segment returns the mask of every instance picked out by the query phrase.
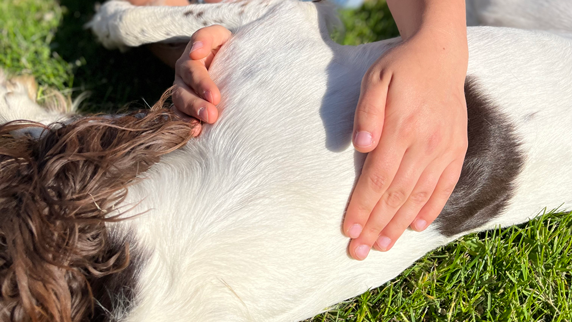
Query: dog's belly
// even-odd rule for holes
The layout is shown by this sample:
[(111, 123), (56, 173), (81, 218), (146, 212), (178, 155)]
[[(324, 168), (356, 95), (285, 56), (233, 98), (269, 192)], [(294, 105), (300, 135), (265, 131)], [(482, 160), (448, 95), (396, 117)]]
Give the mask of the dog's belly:
[[(220, 56), (229, 70), (237, 71), (249, 64), (249, 77), (215, 69), (223, 95), (227, 95), (222, 120), (186, 148), (170, 155), (146, 174), (147, 180), (131, 189), (128, 202), (144, 201), (137, 210), (153, 210), (131, 222), (131, 228), (142, 242), (139, 246), (151, 256), (139, 279), (147, 287), (139, 292), (139, 304), (126, 321), (246, 321), (293, 321), (311, 316), (333, 304), (377, 286), (394, 277), (427, 252), (467, 232), (465, 230), (446, 237), (436, 224), (420, 234), (407, 230), (389, 253), (373, 252), (365, 262), (352, 261), (346, 253), (347, 240), (340, 231), (344, 209), (363, 160), (351, 147), (352, 116), (358, 96), (361, 77), (373, 59), (388, 46), (380, 43), (354, 48), (329, 47), (311, 35), (306, 40), (289, 32), (275, 32), (276, 41), (268, 43), (268, 55), (257, 61), (243, 53), (240, 46), (249, 46), (262, 36), (253, 31), (232, 43)], [(518, 223), (536, 215), (542, 207), (557, 207), (572, 197), (570, 181), (572, 148), (566, 129), (571, 125), (572, 80), (570, 43), (552, 36), (519, 31), (482, 28), (469, 31), (471, 60), (468, 72), (482, 93), (492, 101), (486, 106), (505, 117), (520, 145), (524, 163), (515, 182), (512, 199), (507, 202), (502, 213), (475, 219), (477, 223), (467, 229), (475, 230)], [(279, 49), (290, 42), (305, 42), (294, 51)]]

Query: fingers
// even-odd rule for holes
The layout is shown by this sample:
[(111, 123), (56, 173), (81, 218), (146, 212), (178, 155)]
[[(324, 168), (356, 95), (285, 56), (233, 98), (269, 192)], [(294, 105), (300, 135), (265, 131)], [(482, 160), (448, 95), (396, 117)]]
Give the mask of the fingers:
[(215, 25), (197, 31), (192, 37), (183, 54), (176, 63), (175, 70), (176, 74), (173, 91), (173, 104), (178, 111), (187, 115), (198, 119), (203, 122), (213, 124), (218, 118), (218, 112), (216, 105), (220, 103), (221, 94), (218, 88), (211, 78), (208, 71), (211, 63), (220, 48), (231, 37), (231, 32), (222, 26)]
[(354, 121), (353, 143), (356, 150), (363, 153), (367, 153), (375, 149), (378, 144), (381, 134), (384, 120), (386, 100), (389, 86), (391, 79), (391, 75), (383, 75), (380, 77), (380, 73), (375, 71), (370, 71), (364, 76), (360, 96), (356, 110)]
[(382, 196), (386, 191), (398, 170), (405, 152), (405, 147), (400, 148), (390, 145), (394, 136), (388, 136), (388, 138), (382, 140), (377, 149), (367, 156), (362, 172), (355, 187), (348, 205), (343, 225), (343, 230), (347, 236), (354, 239), (359, 237), (373, 210)]
[(174, 84), (172, 95), (172, 100), (175, 107), (178, 111), (185, 114), (185, 115), (193, 117), (199, 120), (210, 124), (215, 122), (218, 118), (218, 109), (212, 104), (202, 99), (195, 94), (193, 90), (186, 85), (180, 78), (176, 77)]
[(434, 66), (434, 62), (426, 59), (426, 64), (419, 64), (420, 56), (416, 43), (406, 43), (386, 53), (371, 67), (363, 78), (360, 97), (355, 116), (353, 142), (357, 151), (369, 154), (348, 206), (343, 226), (344, 233), (352, 238), (348, 251), (352, 257), (362, 260), (367, 256), (372, 245), (381, 250), (389, 250), (407, 227), (412, 226), (420, 230), (425, 229), (440, 212), (458, 180), (461, 166), (449, 167), (458, 160), (462, 160), (466, 151), (467, 125), (466, 107), (463, 92), (460, 86), (463, 75), (454, 73), (445, 74), (424, 69), (428, 66)]
[[(396, 220), (399, 224), (404, 225), (403, 231), (407, 228), (416, 214), (410, 215), (410, 218), (398, 218), (395, 215), (404, 205), (408, 201), (415, 186), (418, 182), (423, 170), (428, 166), (423, 162), (430, 162), (423, 159), (419, 159), (418, 152), (414, 151), (407, 151), (399, 165), (399, 169), (391, 183), (378, 199), (377, 203), (372, 211), (361, 235), (350, 242), (350, 253), (354, 253), (356, 259), (364, 259), (366, 254), (365, 251), (373, 246), (375, 242), (379, 239), (381, 231), (386, 229), (387, 225)], [(387, 152), (380, 148), (384, 146), (384, 137), (380, 146), (375, 152), (383, 155)], [(392, 239), (384, 239), (385, 245), (390, 246), (392, 243)], [(391, 237), (396, 234), (392, 234)]]
[(211, 63), (221, 47), (232, 35), (230, 31), (219, 25), (215, 25), (198, 30), (192, 37), (189, 43), (190, 49), (186, 54), (190, 59), (182, 59), (178, 73), (186, 84), (192, 88), (199, 97), (217, 106), (220, 101), (220, 94), (219, 90), (210, 77), (208, 73)]
[(210, 59), (205, 65), (209, 67), (212, 60), (222, 45), (228, 41), (232, 35), (230, 31), (222, 26), (218, 25), (213, 25), (199, 30), (192, 35), (190, 43), (191, 47), (188, 54), (191, 59), (195, 60)]
[(207, 69), (201, 61), (191, 60), (185, 60), (177, 64), (177, 76), (181, 78), (185, 84), (191, 88), (197, 97), (210, 103), (216, 106), (220, 101), (220, 93), (218, 88), (211, 78)]
[[(420, 211), (426, 204), (433, 194), (438, 183), (440, 175), (443, 171), (444, 166), (438, 161), (435, 161), (427, 167), (419, 178), (413, 190), (404, 204), (399, 209), (388, 224), (381, 232), (374, 245), (374, 248), (381, 251), (388, 251), (403, 233), (412, 223)], [(427, 225), (419, 222), (420, 225)]]
[(417, 231), (422, 231), (428, 227), (438, 216), (441, 212), (454, 189), (462, 171), (463, 159), (456, 160), (447, 167), (442, 174), (433, 193), (428, 201), (420, 211), (412, 224), (412, 228)]
[(192, 137), (196, 137), (200, 135), (202, 130), (202, 126), (201, 122), (197, 119), (196, 118), (192, 118), (181, 112), (173, 105), (170, 110), (176, 115), (181, 118), (181, 120), (185, 121), (190, 123), (192, 129), (191, 132)]
[(457, 158), (455, 153), (430, 153), (433, 144), (427, 143), (411, 145), (411, 135), (406, 130), (397, 131), (398, 125), (389, 124), (377, 148), (368, 155), (362, 172), (352, 195), (346, 214), (343, 227), (345, 234), (352, 239), (348, 249), (351, 256), (361, 261), (366, 258), (372, 246), (379, 250), (386, 251), (390, 249), (407, 228), (413, 224), (421, 230), (425, 229), (439, 214), (458, 180), (464, 154)]
[[(462, 158), (458, 161), (456, 160), (443, 167), (442, 160), (436, 159), (427, 167), (410, 161), (417, 159), (413, 156), (414, 152), (404, 156), (401, 167), (393, 180), (373, 210), (361, 235), (350, 242), (349, 251), (351, 256), (359, 260), (366, 259), (372, 245), (376, 250), (385, 251), (390, 250), (398, 239), (408, 227), (421, 231), (427, 228), (436, 218), (443, 208), (451, 194), (459, 178), (463, 162)], [(418, 176), (416, 172), (416, 168), (426, 169)]]

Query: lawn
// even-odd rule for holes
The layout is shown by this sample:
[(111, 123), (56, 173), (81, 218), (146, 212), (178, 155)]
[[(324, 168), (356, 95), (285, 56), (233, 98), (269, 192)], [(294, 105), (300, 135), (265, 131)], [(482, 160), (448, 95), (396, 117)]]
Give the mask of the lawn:
[[(471, 235), (427, 255), (393, 281), (333, 308), (309, 321), (572, 321), (572, 274), (572, 217), (559, 213), (547, 213), (541, 218), (523, 226)], [(34, 74), (40, 85), (39, 99), (45, 99), (51, 88), (55, 88), (74, 98), (87, 91), (89, 95), (80, 106), (83, 111), (113, 111), (127, 106), (142, 107), (153, 103), (172, 82), (172, 71), (160, 63), (143, 48), (135, 49), (123, 54), (108, 51), (97, 45), (90, 33), (82, 28), (93, 13), (95, 1), (49, 0), (2, 0), (0, 4), (0, 67), (14, 73)], [(341, 13), (347, 29), (343, 43), (357, 44), (395, 36), (397, 31), (385, 3), (381, 0), (367, 2), (363, 9)]]

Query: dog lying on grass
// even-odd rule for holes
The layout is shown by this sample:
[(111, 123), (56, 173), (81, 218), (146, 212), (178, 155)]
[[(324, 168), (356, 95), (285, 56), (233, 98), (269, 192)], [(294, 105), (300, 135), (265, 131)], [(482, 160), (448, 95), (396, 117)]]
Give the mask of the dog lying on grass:
[(160, 110), (105, 117), (80, 117), (60, 107), (45, 111), (29, 98), (25, 84), (0, 79), (0, 175), (0, 281), (2, 286), (1, 321), (9, 321), (273, 321), (295, 321), (310, 317), (330, 306), (390, 280), (424, 254), (467, 233), (518, 224), (537, 216), (543, 208), (564, 208), (572, 202), (572, 145), (567, 128), (572, 124), (572, 39), (549, 33), (485, 27), (468, 29), (470, 58), (466, 89), (469, 124), (469, 147), (461, 178), (439, 219), (423, 232), (406, 231), (390, 252), (372, 254), (363, 263), (350, 259), (346, 252), (347, 241), (340, 229), (345, 206), (364, 159), (351, 148), (352, 119), (363, 74), (379, 55), (399, 43), (399, 38), (356, 47), (338, 46), (327, 36), (338, 20), (328, 3), (285, 0), (259, 0), (183, 7), (134, 7), (120, 0), (104, 4), (90, 26), (107, 47), (125, 47), (166, 40), (179, 41), (206, 24), (221, 23), (235, 33), (219, 53), (210, 70), (224, 96), (221, 119), (195, 139), (190, 139), (191, 127)]

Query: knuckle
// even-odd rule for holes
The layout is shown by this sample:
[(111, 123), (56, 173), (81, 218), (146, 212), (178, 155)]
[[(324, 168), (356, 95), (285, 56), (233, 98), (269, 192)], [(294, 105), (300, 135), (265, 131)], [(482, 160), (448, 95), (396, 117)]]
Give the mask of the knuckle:
[(388, 193), (385, 199), (385, 203), (390, 207), (393, 208), (397, 208), (401, 206), (404, 203), (405, 199), (405, 194), (401, 191), (397, 190)]
[(410, 124), (404, 124), (400, 129), (400, 136), (405, 138), (409, 138), (412, 137), (415, 130), (414, 128), (415, 127)]
[(362, 81), (362, 90), (364, 90), (367, 86), (367, 84), (376, 83), (380, 80), (380, 74), (378, 70), (371, 68), (373, 69), (369, 69), (364, 75)]
[(409, 198), (411, 201), (417, 204), (423, 204), (427, 202), (430, 197), (430, 193), (427, 191), (419, 191), (411, 194)]
[(186, 71), (189, 59), (187, 55), (186, 54), (182, 54), (177, 60), (175, 64), (175, 70), (178, 72)]
[(449, 197), (453, 192), (456, 185), (456, 182), (452, 182), (454, 183), (449, 183), (444, 185), (440, 192), (441, 196), (445, 199), (448, 199)]
[(175, 70), (178, 71), (181, 69), (184, 59), (182, 56), (179, 58), (178, 58), (175, 64)]
[(384, 175), (373, 173), (372, 173), (367, 176), (369, 185), (372, 190), (379, 193), (380, 192), (385, 188), (387, 180), (386, 179)]
[(182, 98), (181, 92), (181, 88), (177, 85), (176, 84), (173, 88), (171, 95), (174, 102), (179, 102)]
[(367, 204), (360, 203), (356, 205), (356, 213), (362, 215), (367, 215), (371, 214), (373, 208), (368, 206)]
[(399, 136), (405, 138), (409, 138), (414, 137), (419, 128), (418, 127), (413, 117), (410, 117), (402, 121), (399, 127)]
[(209, 30), (209, 27), (202, 27), (195, 32), (192, 37), (192, 41), (195, 42), (201, 39), (198, 38), (201, 38), (203, 35), (208, 34)]
[(359, 116), (365, 119), (369, 119), (375, 117), (377, 117), (380, 113), (380, 109), (375, 105), (369, 102), (366, 101), (361, 103), (357, 111), (358, 111)]
[(430, 154), (437, 150), (437, 148), (441, 145), (442, 141), (443, 143), (441, 130), (435, 130), (428, 138), (426, 147), (426, 151), (429, 155)]
[(213, 25), (208, 27), (210, 32), (215, 33), (219, 36), (223, 36), (227, 34), (228, 30), (223, 26), (219, 24), (215, 24)]
[(385, 227), (379, 224), (372, 224), (365, 228), (366, 235), (370, 237), (371, 239), (375, 240), (382, 230)]
[(386, 70), (375, 65), (373, 65), (364, 75), (362, 79), (362, 86), (372, 85), (375, 84), (379, 83), (388, 77), (392, 73), (390, 73)]

